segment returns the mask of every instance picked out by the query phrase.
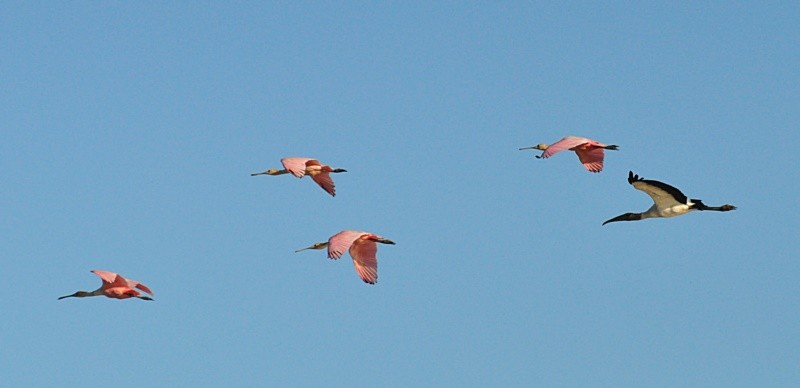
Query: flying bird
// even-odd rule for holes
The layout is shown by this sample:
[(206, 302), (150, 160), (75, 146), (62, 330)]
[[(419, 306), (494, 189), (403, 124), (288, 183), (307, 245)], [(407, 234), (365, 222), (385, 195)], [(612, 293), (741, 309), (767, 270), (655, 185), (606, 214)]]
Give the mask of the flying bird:
[(335, 185), (329, 173), (338, 173), (347, 172), (347, 170), (338, 168), (334, 169), (329, 166), (321, 164), (318, 160), (314, 159), (299, 157), (289, 157), (280, 159), (284, 169), (280, 170), (276, 169), (270, 169), (263, 172), (256, 173), (252, 173), (251, 176), (264, 175), (281, 175), (289, 173), (298, 178), (308, 175), (322, 188), (331, 195), (335, 197)]
[(328, 249), (328, 258), (333, 259), (339, 259), (347, 249), (353, 260), (356, 271), (363, 281), (370, 284), (375, 284), (377, 281), (377, 243), (389, 244), (394, 245), (393, 241), (371, 233), (358, 231), (346, 230), (340, 232), (329, 238), (327, 242), (316, 243), (306, 248), (300, 249), (294, 252), (298, 252), (309, 249)]
[(97, 270), (90, 271), (100, 277), (102, 281), (101, 287), (96, 290), (91, 292), (83, 291), (78, 291), (73, 294), (64, 296), (58, 298), (59, 300), (70, 297), (81, 297), (104, 296), (111, 298), (122, 299), (126, 299), (134, 297), (145, 300), (154, 300), (150, 297), (142, 294), (135, 289), (143, 291), (148, 294), (153, 295), (152, 291), (145, 285), (137, 281), (127, 279), (120, 275), (112, 272)]
[(561, 151), (568, 150), (575, 151), (580, 161), (588, 171), (597, 173), (603, 170), (604, 152), (605, 149), (612, 150), (618, 150), (618, 145), (606, 145), (590, 139), (572, 136), (568, 136), (551, 145), (541, 144), (535, 146), (520, 148), (519, 150), (533, 149), (544, 151), (541, 156), (536, 156), (536, 158), (545, 159)]
[(694, 210), (707, 211), (728, 211), (735, 210), (736, 206), (727, 204), (722, 206), (715, 207), (707, 206), (698, 199), (688, 199), (681, 191), (674, 187), (659, 181), (643, 179), (629, 170), (628, 182), (635, 188), (648, 194), (655, 203), (646, 212), (638, 213), (626, 213), (608, 220), (603, 223), (603, 225), (611, 222), (624, 221), (633, 221), (658, 217), (672, 217), (682, 215)]

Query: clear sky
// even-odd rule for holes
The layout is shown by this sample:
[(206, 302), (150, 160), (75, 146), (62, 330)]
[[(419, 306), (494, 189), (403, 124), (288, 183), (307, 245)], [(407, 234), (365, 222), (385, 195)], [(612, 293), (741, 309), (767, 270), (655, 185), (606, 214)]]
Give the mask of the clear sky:
[[(615, 386), (782, 386), (800, 381), (800, 287), (797, 150), (800, 139), (800, 6), (795, 2), (610, 3), (422, 2), (6, 2), (0, 5), (0, 129), (0, 285), (0, 385), (7, 386)], [(694, 213), (682, 217), (600, 225), (609, 217), (648, 209), (652, 200), (626, 183), (628, 171), (671, 184), (709, 205), (735, 204), (738, 211)], [(293, 252), (345, 229), (367, 230), (398, 242), (395, 246), (379, 246), (379, 283), (373, 287), (358, 279), (350, 259), (328, 260), (323, 251)], [(569, 152), (542, 161), (517, 148), (556, 141), (569, 133), (621, 146), (606, 153), (605, 171), (589, 174)], [(279, 165), (285, 156), (309, 156), (349, 172), (335, 175), (338, 195), (333, 199), (308, 179), (248, 175)], [(55, 298), (100, 286), (91, 269), (115, 271), (151, 286), (156, 301)]]

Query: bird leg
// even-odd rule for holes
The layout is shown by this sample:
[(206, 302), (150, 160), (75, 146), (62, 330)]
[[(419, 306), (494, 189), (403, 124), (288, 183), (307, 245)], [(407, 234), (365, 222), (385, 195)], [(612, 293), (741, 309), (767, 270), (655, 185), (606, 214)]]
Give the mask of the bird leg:
[(697, 209), (700, 210), (722, 211), (727, 211), (736, 210), (737, 208), (738, 207), (728, 204), (726, 204), (718, 207), (714, 207), (702, 206), (704, 207)]

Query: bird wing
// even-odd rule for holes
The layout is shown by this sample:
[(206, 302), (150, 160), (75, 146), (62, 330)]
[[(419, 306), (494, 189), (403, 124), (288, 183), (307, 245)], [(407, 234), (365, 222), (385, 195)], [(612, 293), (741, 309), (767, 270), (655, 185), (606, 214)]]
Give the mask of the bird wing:
[(585, 167), (589, 171), (596, 173), (602, 171), (603, 167), (604, 156), (604, 152), (603, 148), (593, 148), (589, 149), (579, 149), (575, 151), (580, 161)]
[(349, 250), (352, 244), (361, 236), (367, 234), (366, 232), (347, 230), (340, 232), (329, 238), (328, 243), (328, 258), (333, 259), (338, 259), (343, 255), (345, 251)]
[(354, 263), (356, 271), (361, 279), (365, 282), (371, 284), (375, 284), (377, 281), (377, 260), (376, 256), (377, 250), (377, 245), (375, 241), (369, 239), (367, 235), (359, 238), (354, 242), (349, 251)]
[[(99, 270), (92, 270), (91, 272), (95, 274), (100, 277), (103, 282), (109, 285), (121, 286), (127, 286), (127, 283), (124, 278), (115, 273), (107, 271)], [(122, 278), (122, 282), (118, 282), (118, 278)]]
[(575, 147), (590, 141), (589, 139), (578, 137), (571, 136), (567, 136), (561, 140), (548, 146), (541, 156), (543, 158), (547, 158), (561, 151), (568, 150)]
[(148, 287), (141, 283), (137, 281), (128, 279), (127, 282), (128, 287), (133, 288), (131, 289), (135, 288), (143, 291), (151, 295), (153, 295), (153, 293)]
[(311, 177), (316, 183), (328, 193), (333, 196), (335, 196), (335, 186), (333, 181), (328, 171), (324, 171), (313, 175)]
[(302, 178), (305, 174), (307, 162), (312, 161), (312, 160), (318, 164), (320, 163), (315, 160), (307, 158), (299, 157), (289, 157), (281, 159), (281, 162), (285, 169), (298, 178)]
[(658, 208), (671, 207), (677, 205), (687, 205), (688, 199), (681, 191), (674, 187), (665, 183), (659, 181), (643, 179), (629, 171), (629, 176), (628, 181), (635, 188), (648, 194), (652, 199)]

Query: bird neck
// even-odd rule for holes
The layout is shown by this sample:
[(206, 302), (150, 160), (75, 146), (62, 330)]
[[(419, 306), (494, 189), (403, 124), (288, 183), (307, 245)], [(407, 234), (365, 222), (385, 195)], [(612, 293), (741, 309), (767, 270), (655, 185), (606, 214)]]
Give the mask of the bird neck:
[(105, 295), (105, 289), (102, 285), (101, 287), (85, 295), (86, 297), (97, 296), (101, 296)]
[(97, 296), (104, 295), (102, 287), (99, 289), (91, 292), (85, 291), (78, 291), (70, 295), (65, 296), (58, 298), (61, 299), (72, 297), (76, 297), (79, 298)]
[(646, 212), (640, 213), (642, 219), (661, 217), (662, 216), (657, 205), (654, 204), (654, 205), (649, 208)]

